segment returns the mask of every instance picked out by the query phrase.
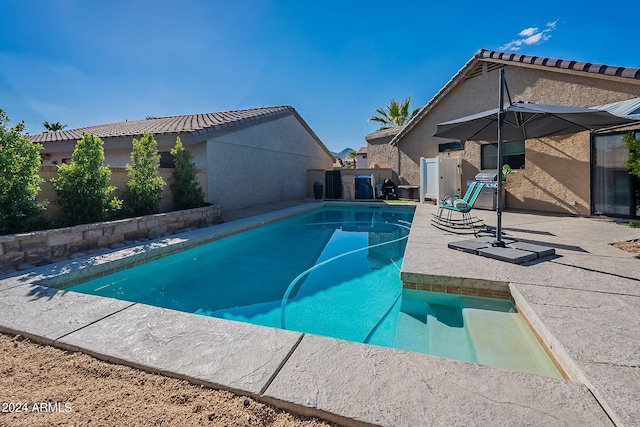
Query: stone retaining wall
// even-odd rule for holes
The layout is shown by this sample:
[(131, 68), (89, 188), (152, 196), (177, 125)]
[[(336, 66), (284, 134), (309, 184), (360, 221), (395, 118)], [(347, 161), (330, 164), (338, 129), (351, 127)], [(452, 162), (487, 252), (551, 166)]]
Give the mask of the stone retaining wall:
[(0, 271), (9, 272), (16, 269), (21, 270), (58, 261), (72, 257), (85, 251), (89, 252), (119, 246), (135, 240), (160, 238), (188, 228), (197, 228), (222, 222), (221, 209), (218, 205), (199, 208), (158, 214), (107, 222), (87, 224), (70, 227), (18, 234), (0, 236)]

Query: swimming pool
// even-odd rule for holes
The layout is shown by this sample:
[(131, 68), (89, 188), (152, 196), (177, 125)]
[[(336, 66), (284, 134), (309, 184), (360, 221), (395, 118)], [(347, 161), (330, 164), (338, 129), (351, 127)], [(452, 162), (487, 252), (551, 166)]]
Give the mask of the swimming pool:
[[(403, 290), (400, 278), (400, 270), (413, 216), (413, 209), (385, 207), (375, 208), (346, 208), (326, 207), (237, 234), (73, 286), (67, 290), (115, 298), (204, 315), (426, 353), (456, 359), (529, 371), (551, 376), (560, 376), (540, 345), (522, 320), (510, 301)], [(504, 363), (505, 339), (512, 347), (529, 349), (523, 353), (534, 355), (514, 364)], [(474, 321), (482, 325), (472, 334)], [(499, 332), (487, 333), (489, 324)]]

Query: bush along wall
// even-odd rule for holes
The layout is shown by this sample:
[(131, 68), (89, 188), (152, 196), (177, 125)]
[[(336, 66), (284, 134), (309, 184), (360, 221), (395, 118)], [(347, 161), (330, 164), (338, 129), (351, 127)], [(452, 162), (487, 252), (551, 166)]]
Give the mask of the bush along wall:
[(24, 123), (21, 122), (12, 127), (8, 127), (9, 120), (4, 111), (0, 109), (0, 234), (21, 232), (44, 228), (48, 227), (48, 221), (44, 214), (45, 204), (36, 200), (42, 180), (39, 175), (41, 145), (32, 143), (24, 132)]

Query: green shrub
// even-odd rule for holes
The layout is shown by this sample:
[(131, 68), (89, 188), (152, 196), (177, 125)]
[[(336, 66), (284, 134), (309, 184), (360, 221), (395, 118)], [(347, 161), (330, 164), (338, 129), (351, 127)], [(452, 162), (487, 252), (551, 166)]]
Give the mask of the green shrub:
[(633, 220), (629, 222), (629, 226), (632, 228), (640, 228), (640, 221), (633, 221)]
[(625, 163), (625, 166), (630, 169), (630, 173), (640, 178), (640, 140), (636, 139), (633, 133), (629, 133), (624, 135), (622, 139), (629, 151), (628, 159)]
[(204, 193), (197, 179), (196, 169), (191, 152), (184, 148), (179, 137), (177, 137), (175, 147), (170, 151), (174, 158), (175, 165), (174, 176), (174, 182), (170, 185), (174, 196), (174, 205), (177, 210), (201, 207), (205, 205), (204, 198)]
[(48, 220), (44, 214), (45, 204), (36, 201), (36, 197), (40, 189), (39, 185), (42, 180), (39, 175), (39, 168), (41, 161), (39, 152), (43, 147), (39, 144), (32, 143), (24, 132), (24, 124), (23, 121), (8, 129), (9, 119), (4, 111), (0, 109), (0, 234), (14, 233), (46, 228), (48, 224)]
[(515, 173), (517, 172), (511, 168), (509, 164), (503, 164), (502, 171), (502, 180), (505, 181), (506, 181), (508, 175)]
[(137, 216), (158, 213), (160, 202), (162, 198), (162, 189), (166, 184), (159, 174), (160, 160), (157, 142), (151, 134), (146, 134), (139, 140), (133, 139), (133, 150), (131, 154), (131, 164), (127, 165), (129, 176), (129, 180), (126, 185), (123, 195), (124, 203), (124, 213), (130, 216)]
[(84, 134), (83, 138), (77, 142), (70, 164), (63, 164), (58, 167), (57, 177), (51, 180), (57, 195), (57, 202), (63, 209), (63, 222), (67, 225), (71, 225), (102, 221), (112, 219), (116, 215), (122, 204), (121, 200), (109, 196), (115, 191), (116, 187), (109, 184), (111, 173), (109, 167), (104, 165), (104, 156), (103, 141), (97, 136), (90, 134)]

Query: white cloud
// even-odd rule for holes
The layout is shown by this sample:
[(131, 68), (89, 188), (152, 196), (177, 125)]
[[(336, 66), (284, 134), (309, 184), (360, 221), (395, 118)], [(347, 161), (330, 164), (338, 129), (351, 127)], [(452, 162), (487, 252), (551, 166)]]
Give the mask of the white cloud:
[(550, 22), (547, 22), (544, 29), (541, 30), (537, 27), (529, 27), (524, 29), (518, 33), (519, 39), (512, 40), (498, 48), (498, 50), (505, 51), (516, 51), (520, 50), (523, 44), (528, 46), (531, 45), (536, 45), (551, 39), (551, 32), (555, 30), (557, 25), (558, 20)]
[(527, 45), (533, 45), (539, 43), (543, 36), (543, 33), (539, 33), (532, 35), (521, 42)]
[(538, 28), (536, 27), (531, 27), (521, 31), (518, 35), (522, 37), (528, 37), (538, 32)]

